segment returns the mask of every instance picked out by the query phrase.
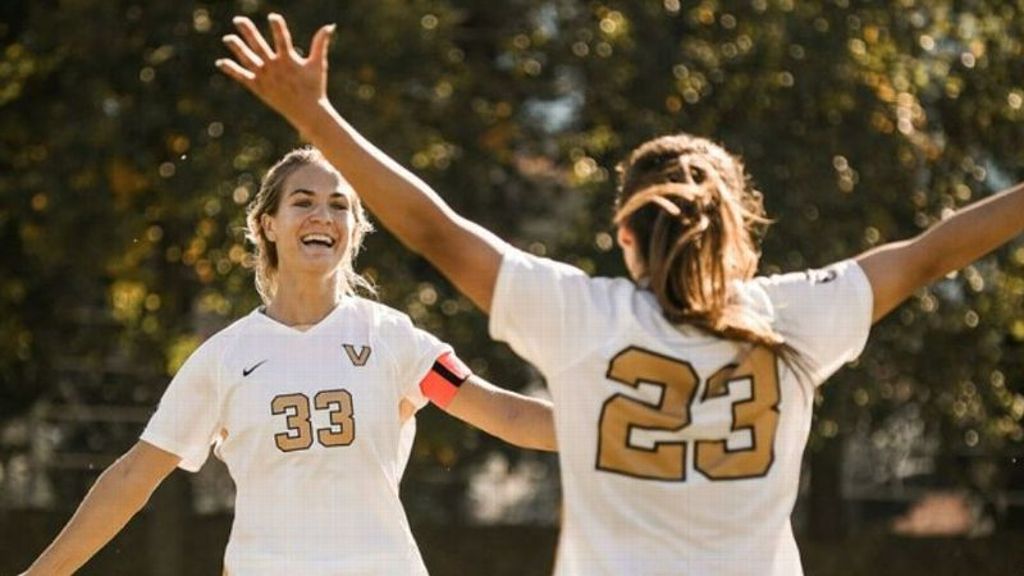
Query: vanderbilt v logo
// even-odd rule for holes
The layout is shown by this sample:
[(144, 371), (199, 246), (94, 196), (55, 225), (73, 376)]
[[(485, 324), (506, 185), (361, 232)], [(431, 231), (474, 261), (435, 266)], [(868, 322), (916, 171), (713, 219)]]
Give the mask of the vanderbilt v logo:
[(354, 366), (360, 367), (365, 365), (369, 358), (372, 350), (369, 346), (361, 346), (357, 354), (354, 345), (348, 344), (344, 344), (343, 347), (350, 360)]

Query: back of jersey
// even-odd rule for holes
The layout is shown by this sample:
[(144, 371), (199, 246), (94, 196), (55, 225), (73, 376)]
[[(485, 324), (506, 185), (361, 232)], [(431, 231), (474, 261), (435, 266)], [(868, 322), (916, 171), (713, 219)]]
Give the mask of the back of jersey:
[(842, 264), (824, 273), (781, 276), (737, 286), (737, 298), (766, 316), (800, 356), (800, 367), (791, 367), (766, 349), (720, 339), (697, 329), (667, 323), (653, 295), (627, 280), (592, 279), (570, 267), (518, 253), (505, 256), (492, 307), (491, 332), (537, 366), (546, 377), (554, 399), (565, 507), (556, 574), (642, 574), (791, 575), (801, 573), (799, 557), (788, 522), (798, 490), (800, 462), (810, 427), (815, 384), (860, 352), (870, 324), (870, 288), (856, 264)]

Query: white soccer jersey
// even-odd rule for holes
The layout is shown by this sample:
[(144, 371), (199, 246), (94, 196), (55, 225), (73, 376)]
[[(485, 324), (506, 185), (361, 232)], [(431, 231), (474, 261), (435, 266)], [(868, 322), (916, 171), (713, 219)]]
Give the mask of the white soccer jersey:
[(257, 310), (210, 338), (190, 357), (171, 382), (141, 439), (182, 457), (181, 468), (196, 472), (208, 456), (212, 440), (216, 442), (215, 453), (225, 462), (237, 487), (235, 517), (225, 556), (225, 573), (230, 576), (278, 576), (283, 574), (362, 575), (427, 574), (399, 499), (399, 483), (411, 443), (412, 424), (400, 425), (399, 403), (404, 397), (420, 408), (426, 401), (418, 385), (438, 357), (450, 349), (425, 331), (415, 328), (405, 315), (364, 299), (348, 297), (321, 322), (304, 332), (284, 326)]
[(872, 290), (861, 268), (849, 261), (819, 271), (762, 278), (737, 286), (739, 298), (771, 319), (773, 326), (803, 358), (809, 376), (799, 380), (795, 372), (766, 350), (715, 338), (697, 329), (667, 323), (653, 294), (624, 279), (591, 278), (573, 267), (510, 250), (504, 257), (492, 304), (490, 328), (493, 337), (506, 341), (544, 374), (553, 396), (564, 499), (563, 523), (555, 574), (564, 576), (643, 575), (794, 576), (802, 571), (789, 520), (797, 494), (801, 458), (811, 426), (814, 387), (861, 351), (871, 325)]

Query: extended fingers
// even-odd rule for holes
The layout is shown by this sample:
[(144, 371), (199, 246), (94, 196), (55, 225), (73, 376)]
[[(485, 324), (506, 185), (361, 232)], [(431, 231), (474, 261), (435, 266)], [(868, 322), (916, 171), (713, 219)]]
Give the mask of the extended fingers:
[(236, 62), (226, 58), (216, 60), (215, 64), (218, 69), (226, 75), (237, 81), (250, 89), (255, 79), (255, 74), (244, 68)]
[(237, 59), (241, 65), (250, 70), (257, 70), (263, 66), (264, 61), (243, 42), (241, 38), (233, 34), (223, 36), (224, 43)]
[(274, 46), (278, 55), (282, 55), (294, 53), (294, 50), (290, 33), (283, 17), (275, 13), (271, 13), (268, 17), (269, 22), (274, 41)]
[(249, 18), (242, 16), (237, 16), (232, 20), (248, 47), (264, 62), (273, 58), (275, 54), (264, 37)]
[(335, 24), (331, 24), (322, 27), (317, 31), (313, 38), (311, 43), (309, 57), (316, 61), (320, 61), (326, 63), (329, 47), (330, 39), (335, 29)]

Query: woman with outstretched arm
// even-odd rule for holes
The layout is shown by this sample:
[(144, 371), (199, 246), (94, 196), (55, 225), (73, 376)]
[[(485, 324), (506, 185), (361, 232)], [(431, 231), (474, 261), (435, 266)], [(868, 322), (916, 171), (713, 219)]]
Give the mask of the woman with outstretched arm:
[(406, 315), (356, 293), (368, 284), (354, 269), (355, 258), (370, 227), (358, 195), (344, 177), (313, 147), (290, 152), (269, 170), (247, 214), (248, 234), (257, 251), (256, 285), (265, 304), (205, 341), (178, 371), (137, 444), (102, 474), (64, 529), (25, 574), (52, 576), (73, 574), (123, 528), (174, 468), (198, 472), (214, 445), (236, 485), (235, 516), (224, 560), (225, 576), (303, 574), (422, 575), (427, 573), (406, 518), (397, 490), (411, 449), (415, 412), (430, 401), (448, 413), (518, 446), (544, 450), (555, 450), (551, 403), (505, 391), (472, 374), (447, 345), (415, 326)]
[(871, 326), (919, 288), (974, 261), (1020, 234), (1024, 226), (1024, 186), (1018, 185), (956, 213), (913, 239), (887, 244), (819, 270), (756, 278), (759, 252), (752, 230), (766, 223), (761, 198), (738, 159), (710, 140), (684, 134), (657, 137), (634, 149), (621, 164), (614, 222), (629, 277), (593, 278), (571, 266), (521, 252), (453, 211), (435, 191), (369, 143), (336, 111), (326, 96), (327, 52), (333, 25), (317, 31), (307, 58), (297, 54), (283, 18), (270, 15), (271, 45), (247, 18), (236, 18), (238, 33), (224, 38), (235, 58), (216, 65), (282, 115), (344, 172), (378, 218), (409, 248), (427, 258), (490, 317), (490, 332), (540, 369), (553, 395), (565, 505), (556, 574), (579, 576), (664, 573), (793, 576), (803, 571), (789, 521), (797, 493), (801, 460), (810, 429), (815, 388), (862, 351)]

